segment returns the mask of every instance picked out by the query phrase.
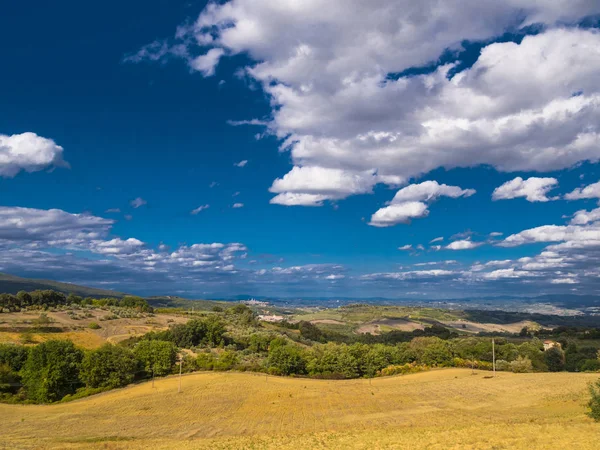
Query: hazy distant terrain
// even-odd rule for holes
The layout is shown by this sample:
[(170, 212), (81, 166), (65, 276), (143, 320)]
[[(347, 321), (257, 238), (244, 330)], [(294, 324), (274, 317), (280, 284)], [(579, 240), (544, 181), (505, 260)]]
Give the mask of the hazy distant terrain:
[(0, 273), (0, 293), (8, 293), (15, 294), (20, 291), (46, 290), (48, 289), (58, 291), (67, 294), (73, 294), (85, 297), (122, 297), (124, 294), (120, 292), (109, 290), (94, 288), (50, 280), (23, 278), (3, 273)]

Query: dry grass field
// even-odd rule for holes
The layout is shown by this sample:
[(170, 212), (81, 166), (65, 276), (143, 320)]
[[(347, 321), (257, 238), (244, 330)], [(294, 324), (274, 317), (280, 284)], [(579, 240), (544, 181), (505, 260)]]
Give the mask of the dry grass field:
[[(49, 326), (63, 329), (59, 332), (39, 332), (32, 323), (40, 316), (40, 312), (33, 311), (14, 313), (4, 313), (0, 315), (0, 342), (23, 343), (23, 333), (28, 333), (32, 339), (32, 343), (40, 343), (50, 339), (69, 339), (82, 348), (91, 349), (97, 348), (107, 342), (117, 343), (130, 337), (137, 336), (153, 331), (166, 329), (171, 323), (184, 323), (189, 319), (182, 316), (166, 314), (157, 314), (153, 316), (144, 315), (139, 318), (120, 318), (108, 320), (102, 320), (106, 317), (111, 315), (110, 311), (102, 309), (87, 309), (88, 317), (84, 317), (82, 312), (78, 312), (79, 316), (76, 320), (68, 315), (66, 311), (48, 312), (47, 316), (52, 322)], [(100, 329), (90, 329), (89, 325), (93, 322), (100, 324)]]
[(600, 425), (585, 416), (586, 385), (598, 375), (566, 373), (522, 374), (502, 373), (495, 379), (485, 378), (489, 371), (472, 375), (469, 369), (447, 369), (411, 375), (367, 380), (335, 381), (266, 377), (256, 374), (228, 373), (200, 373), (183, 376), (183, 393), (177, 394), (177, 377), (157, 380), (154, 388), (147, 383), (64, 404), (42, 406), (0, 405), (0, 448), (13, 449), (47, 448), (156, 449), (232, 449), (236, 448), (261, 449), (384, 449), (597, 449), (600, 441)]

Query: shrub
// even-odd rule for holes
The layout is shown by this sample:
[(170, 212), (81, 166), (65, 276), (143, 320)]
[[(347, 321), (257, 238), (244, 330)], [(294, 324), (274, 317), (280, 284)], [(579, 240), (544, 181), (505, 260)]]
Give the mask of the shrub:
[[(467, 368), (471, 368), (483, 370), (493, 370), (493, 364), (487, 361), (471, 360), (459, 358), (453, 358), (453, 366), (456, 367)], [(499, 360), (496, 365), (498, 370), (498, 366)]]
[(403, 375), (421, 372), (426, 371), (431, 369), (428, 365), (418, 364), (413, 362), (402, 365), (392, 365), (385, 368), (381, 370), (377, 373), (377, 376), (382, 376)]
[(90, 329), (96, 330), (101, 328), (101, 327), (98, 323), (94, 322), (90, 322), (88, 326), (89, 330)]
[(591, 397), (588, 403), (589, 412), (587, 414), (596, 421), (600, 421), (600, 379), (594, 384), (590, 384), (589, 388), (590, 390)]
[(533, 366), (531, 360), (527, 357), (519, 356), (516, 360), (509, 363), (509, 368), (512, 372), (517, 373), (528, 373), (533, 372)]

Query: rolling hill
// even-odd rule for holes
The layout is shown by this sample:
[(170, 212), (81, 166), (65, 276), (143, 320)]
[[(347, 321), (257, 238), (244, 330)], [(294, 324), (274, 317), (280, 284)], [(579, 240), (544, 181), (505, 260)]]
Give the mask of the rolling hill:
[(110, 290), (94, 288), (49, 280), (23, 278), (3, 273), (0, 273), (0, 293), (8, 293), (15, 294), (20, 291), (46, 290), (48, 289), (62, 292), (66, 294), (72, 293), (84, 297), (121, 297), (126, 294)]
[(340, 381), (268, 377), (247, 373), (195, 373), (182, 377), (182, 392), (178, 394), (178, 378), (172, 377), (129, 387), (64, 404), (44, 405), (0, 405), (0, 417), (3, 427), (0, 437), (0, 448), (32, 448), (173, 449), (236, 449), (240, 448), (273, 449), (381, 449), (385, 448), (404, 449), (597, 449), (600, 426), (585, 415), (588, 382), (597, 379), (597, 374), (572, 373), (498, 374), (497, 378), (489, 378), (489, 372), (473, 374), (467, 369), (445, 369), (398, 377)]

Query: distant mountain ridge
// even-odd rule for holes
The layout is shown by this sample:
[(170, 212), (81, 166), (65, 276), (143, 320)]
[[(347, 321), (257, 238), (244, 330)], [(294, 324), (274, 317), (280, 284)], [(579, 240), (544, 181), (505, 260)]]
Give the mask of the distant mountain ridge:
[(53, 290), (68, 294), (72, 293), (84, 297), (122, 297), (126, 294), (120, 292), (109, 290), (89, 287), (68, 283), (59, 282), (51, 280), (24, 278), (3, 273), (0, 273), (0, 293), (6, 293), (15, 294), (20, 291), (47, 290)]

